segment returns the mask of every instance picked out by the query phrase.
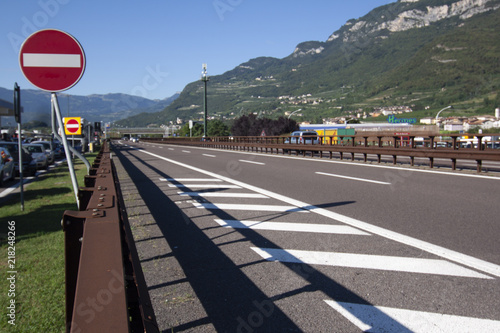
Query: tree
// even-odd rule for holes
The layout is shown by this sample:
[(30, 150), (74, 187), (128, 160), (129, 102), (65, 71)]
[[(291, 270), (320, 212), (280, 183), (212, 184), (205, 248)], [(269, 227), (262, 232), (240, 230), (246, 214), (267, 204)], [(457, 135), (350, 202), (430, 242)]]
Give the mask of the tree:
[(234, 120), (231, 130), (232, 135), (237, 136), (260, 136), (263, 131), (269, 136), (279, 136), (279, 135), (292, 132), (298, 129), (296, 121), (287, 118), (281, 117), (276, 120), (274, 120), (267, 118), (257, 118), (257, 116), (253, 114), (244, 115)]
[(207, 135), (210, 136), (226, 136), (230, 135), (229, 127), (223, 122), (220, 120), (212, 120), (207, 122)]
[[(207, 122), (207, 136), (226, 136), (230, 135), (229, 127), (220, 120), (212, 120)], [(203, 124), (199, 123), (194, 123), (192, 130), (192, 137), (202, 137), (204, 131)], [(178, 135), (182, 137), (190, 136), (190, 131), (188, 122), (178, 131)]]
[(203, 125), (199, 123), (194, 123), (192, 130), (192, 132), (189, 128), (189, 124), (187, 123), (178, 131), (178, 135), (182, 137), (189, 137), (191, 131), (193, 137), (199, 137), (203, 136)]

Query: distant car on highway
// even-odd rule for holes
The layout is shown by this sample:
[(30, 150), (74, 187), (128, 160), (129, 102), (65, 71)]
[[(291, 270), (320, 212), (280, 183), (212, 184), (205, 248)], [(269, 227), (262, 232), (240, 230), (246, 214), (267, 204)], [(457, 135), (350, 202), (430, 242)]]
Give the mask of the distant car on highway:
[(139, 138), (137, 137), (132, 137), (131, 136), (130, 141), (135, 143), (138, 142), (139, 142)]
[(38, 169), (47, 169), (49, 165), (47, 157), (44, 146), (40, 144), (26, 144), (28, 145), (24, 145), (35, 161)]
[(54, 163), (55, 159), (54, 147), (53, 146), (52, 142), (48, 141), (35, 141), (31, 143), (38, 144), (40, 144), (44, 146), (44, 149), (47, 156), (47, 158), (49, 165)]
[(14, 160), (10, 153), (8, 149), (4, 147), (0, 147), (0, 186), (3, 186), (4, 182), (14, 179), (15, 175), (15, 169)]
[[(313, 131), (296, 131), (291, 133), (290, 137), (286, 138), (284, 142), (286, 144), (311, 144), (315, 145), (320, 144), (319, 136), (317, 132)], [(282, 150), (286, 153), (290, 151), (287, 149)], [(298, 152), (300, 152), (299, 149)]]

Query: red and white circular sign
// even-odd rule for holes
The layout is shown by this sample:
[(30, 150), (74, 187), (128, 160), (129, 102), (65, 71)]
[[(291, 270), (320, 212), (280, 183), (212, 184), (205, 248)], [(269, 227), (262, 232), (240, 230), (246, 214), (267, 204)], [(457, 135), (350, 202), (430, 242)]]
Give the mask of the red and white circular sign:
[(36, 32), (29, 36), (24, 42), (21, 47), (19, 56), (20, 66), (23, 73), (30, 83), (43, 90), (51, 92), (57, 92), (67, 90), (76, 84), (82, 78), (85, 68), (85, 55), (83, 49), (77, 40), (72, 36), (63, 31), (52, 29), (44, 29)]
[(76, 134), (79, 131), (80, 127), (80, 123), (75, 119), (69, 119), (66, 123), (65, 128), (66, 126), (66, 131), (72, 134)]

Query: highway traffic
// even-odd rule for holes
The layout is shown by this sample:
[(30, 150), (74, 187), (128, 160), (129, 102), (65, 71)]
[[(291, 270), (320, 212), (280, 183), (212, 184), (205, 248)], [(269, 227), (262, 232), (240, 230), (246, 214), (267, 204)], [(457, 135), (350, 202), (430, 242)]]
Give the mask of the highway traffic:
[(160, 329), (179, 331), (214, 332), (500, 332), (500, 252), (498, 246), (500, 177), (334, 160), (302, 158), (179, 146), (114, 141), (114, 152), (124, 200)]

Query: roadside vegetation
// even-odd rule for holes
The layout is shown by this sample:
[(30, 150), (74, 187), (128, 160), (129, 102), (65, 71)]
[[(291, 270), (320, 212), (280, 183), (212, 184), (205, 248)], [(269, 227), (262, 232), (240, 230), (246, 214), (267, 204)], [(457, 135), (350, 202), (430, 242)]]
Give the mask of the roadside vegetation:
[[(19, 193), (11, 194), (9, 199), (1, 204), (0, 215), (0, 249), (2, 254), (0, 258), (0, 277), (1, 285), (0, 304), (2, 304), (0, 331), (5, 332), (65, 332), (65, 281), (64, 258), (64, 235), (61, 225), (62, 216), (65, 210), (77, 210), (75, 199), (67, 164), (63, 163), (24, 187), (24, 211), (21, 211), (20, 197)], [(15, 264), (7, 259), (12, 254), (7, 236), (9, 225), (15, 225)], [(85, 165), (79, 160), (74, 160), (78, 183), (82, 185), (84, 176), (87, 172)], [(15, 299), (15, 325), (9, 324), (10, 319), (7, 315), (7, 305)], [(6, 279), (13, 274), (7, 273), (15, 270), (15, 289), (14, 294), (10, 292), (11, 283)], [(85, 155), (91, 164), (97, 154), (96, 153)], [(16, 266), (10, 267), (11, 263)]]

